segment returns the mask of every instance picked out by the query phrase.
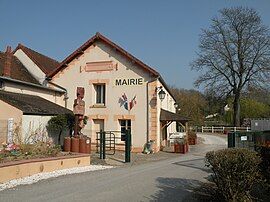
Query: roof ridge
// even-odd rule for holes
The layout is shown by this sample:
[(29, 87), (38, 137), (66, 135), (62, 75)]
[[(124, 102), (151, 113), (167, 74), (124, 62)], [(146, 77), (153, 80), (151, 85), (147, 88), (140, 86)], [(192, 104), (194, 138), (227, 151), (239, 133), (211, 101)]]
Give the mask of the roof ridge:
[(59, 61), (53, 58), (48, 56), (41, 53), (26, 46), (21, 43), (19, 43), (18, 46), (24, 48), (29, 49), (29, 50), (41, 55), (42, 55), (42, 56), (54, 61), (59, 63)]
[[(19, 49), (20, 49), (36, 64), (46, 75), (50, 73), (52, 71), (50, 70), (49, 70), (47, 66), (45, 66), (42, 62), (38, 61), (40, 60), (40, 58), (38, 59), (35, 57), (40, 57), (45, 59), (49, 61), (51, 63), (56, 63), (56, 67), (57, 66), (60, 64), (59, 61), (56, 60), (52, 58), (34, 50), (28, 47), (23, 45), (24, 44), (19, 43), (15, 50), (12, 52), (14, 53)], [(32, 54), (36, 54), (38, 56), (36, 56)], [(48, 66), (50, 66), (49, 64)]]

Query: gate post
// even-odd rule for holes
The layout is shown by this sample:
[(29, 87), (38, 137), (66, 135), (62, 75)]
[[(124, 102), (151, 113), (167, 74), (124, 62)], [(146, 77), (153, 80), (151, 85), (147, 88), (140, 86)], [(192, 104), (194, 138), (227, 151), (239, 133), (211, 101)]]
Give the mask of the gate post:
[(106, 157), (106, 134), (104, 130), (102, 133), (102, 142), (103, 150), (102, 148), (103, 152), (103, 159), (107, 158)]
[(125, 162), (130, 162), (131, 146), (131, 135), (130, 130), (126, 130), (125, 146)]
[(103, 141), (103, 134), (102, 136), (103, 132), (104, 131), (100, 130), (100, 139), (99, 137), (100, 145), (99, 143), (100, 151), (100, 159), (104, 158), (103, 157), (102, 153), (103, 155), (103, 145), (102, 147)]

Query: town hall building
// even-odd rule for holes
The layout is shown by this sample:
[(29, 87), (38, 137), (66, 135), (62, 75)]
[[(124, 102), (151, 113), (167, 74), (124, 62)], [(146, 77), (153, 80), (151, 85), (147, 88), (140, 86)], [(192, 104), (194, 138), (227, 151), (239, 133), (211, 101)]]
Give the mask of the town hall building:
[(101, 130), (106, 131), (120, 131), (124, 129), (130, 129), (132, 136), (132, 152), (141, 152), (145, 143), (151, 140), (154, 142), (154, 150), (159, 151), (161, 146), (165, 146), (167, 140), (170, 133), (176, 132), (176, 121), (184, 126), (188, 119), (177, 115), (175, 106), (176, 102), (171, 92), (159, 73), (99, 33), (98, 33), (90, 39), (66, 58), (60, 64), (48, 77), (51, 82), (67, 89), (68, 94), (67, 107), (72, 109), (77, 87), (84, 87), (85, 91), (85, 101), (86, 115), (90, 119), (83, 132), (92, 137), (92, 142), (95, 142), (97, 132)]

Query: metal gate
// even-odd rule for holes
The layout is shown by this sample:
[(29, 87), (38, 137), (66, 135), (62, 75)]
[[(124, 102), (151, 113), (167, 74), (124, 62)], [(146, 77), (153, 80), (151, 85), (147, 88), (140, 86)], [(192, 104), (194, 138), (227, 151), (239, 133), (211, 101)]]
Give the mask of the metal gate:
[[(103, 150), (103, 147), (105, 147), (104, 151), (106, 152), (106, 155), (114, 155), (115, 153), (116, 148), (116, 144), (117, 140), (122, 139), (118, 137), (118, 134), (122, 132), (118, 131), (100, 131), (95, 134), (97, 134), (96, 143), (97, 141), (96, 148), (96, 152), (99, 153)], [(103, 146), (102, 142), (103, 138), (105, 140), (105, 144)], [(105, 139), (104, 137), (105, 135)]]
[(96, 150), (100, 155), (100, 159), (105, 159), (106, 157), (106, 155), (114, 155), (116, 150), (116, 145), (123, 144), (124, 142), (125, 150), (125, 162), (130, 162), (131, 142), (131, 135), (130, 130), (126, 130), (124, 133), (120, 131), (104, 131), (100, 130), (102, 131), (97, 132), (96, 145)]

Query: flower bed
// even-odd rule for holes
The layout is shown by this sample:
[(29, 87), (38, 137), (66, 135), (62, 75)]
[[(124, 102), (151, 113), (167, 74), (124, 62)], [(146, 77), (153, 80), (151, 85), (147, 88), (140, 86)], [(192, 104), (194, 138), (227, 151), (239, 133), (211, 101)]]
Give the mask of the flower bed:
[(28, 159), (44, 158), (51, 157), (56, 157), (58, 156), (69, 155), (61, 152), (61, 148), (59, 145), (55, 145), (49, 142), (44, 142), (40, 141), (33, 144), (17, 144), (11, 143), (13, 144), (7, 144), (3, 143), (3, 148), (0, 152), (0, 165), (3, 163)]
[(13, 143), (11, 144), (7, 144), (3, 143), (3, 148), (0, 152), (0, 184), (11, 180), (33, 175), (39, 173), (46, 172), (50, 172), (70, 168), (86, 166), (90, 166), (90, 154), (81, 154), (66, 152), (61, 152), (61, 145), (55, 145), (50, 141), (36, 141), (29, 144), (24, 143), (18, 144)]

